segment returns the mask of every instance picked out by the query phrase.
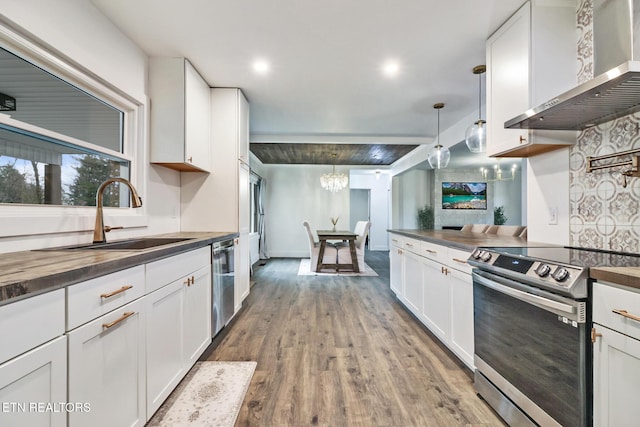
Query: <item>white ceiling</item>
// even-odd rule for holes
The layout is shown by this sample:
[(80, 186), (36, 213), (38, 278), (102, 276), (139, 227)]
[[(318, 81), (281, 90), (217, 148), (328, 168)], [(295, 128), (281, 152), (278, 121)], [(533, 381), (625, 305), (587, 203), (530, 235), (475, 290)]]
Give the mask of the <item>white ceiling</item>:
[[(478, 77), (471, 72), (474, 66), (485, 63), (485, 41), (525, 0), (323, 0), (90, 0), (150, 56), (183, 56), (188, 58), (211, 86), (242, 88), (251, 103), (251, 133), (283, 135), (295, 141), (295, 135), (323, 136), (323, 141), (339, 142), (341, 137), (371, 136), (371, 142), (402, 142), (403, 137), (431, 138), (436, 136), (436, 113), (432, 105), (439, 101), (446, 104), (440, 115), (441, 131), (478, 109)], [(384, 61), (395, 59), (400, 64), (400, 73), (394, 78), (385, 77), (381, 71)], [(262, 58), (271, 64), (270, 73), (258, 76), (252, 69), (252, 62)]]

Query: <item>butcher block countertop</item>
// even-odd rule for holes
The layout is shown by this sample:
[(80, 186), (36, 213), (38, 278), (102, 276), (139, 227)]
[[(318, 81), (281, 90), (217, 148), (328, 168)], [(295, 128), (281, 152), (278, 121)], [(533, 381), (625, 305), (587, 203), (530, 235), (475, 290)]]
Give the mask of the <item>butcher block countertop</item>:
[(545, 243), (534, 242), (518, 237), (504, 236), (500, 236), (493, 234), (470, 232), (464, 232), (456, 230), (418, 230), (396, 229), (389, 229), (388, 232), (433, 243), (468, 251), (471, 251), (477, 247), (547, 247), (562, 246)]
[(640, 293), (640, 268), (636, 267), (598, 267), (596, 268), (591, 268), (590, 273), (591, 277), (599, 281), (604, 281), (618, 284), (637, 289)]
[(0, 254), (0, 305), (9, 303), (107, 274), (209, 245), (217, 241), (232, 239), (238, 236), (238, 232), (182, 232), (150, 236), (142, 236), (138, 238), (177, 237), (190, 239), (184, 241), (147, 249), (127, 250), (76, 249), (72, 250), (36, 250)]

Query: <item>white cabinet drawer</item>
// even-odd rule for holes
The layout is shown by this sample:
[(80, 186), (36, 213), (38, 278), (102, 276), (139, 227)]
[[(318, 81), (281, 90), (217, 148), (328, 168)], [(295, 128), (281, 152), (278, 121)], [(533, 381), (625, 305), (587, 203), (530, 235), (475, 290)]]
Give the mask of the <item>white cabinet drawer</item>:
[(441, 263), (447, 263), (447, 247), (440, 245), (424, 241), (420, 242), (420, 254), (425, 257)]
[(593, 286), (593, 321), (636, 339), (640, 339), (640, 292), (627, 288), (612, 284), (608, 285), (603, 282), (596, 282)]
[(389, 246), (392, 247), (397, 247), (402, 248), (407, 240), (411, 240), (409, 238), (395, 234), (390, 233), (389, 236)]
[(211, 245), (167, 258), (152, 262), (146, 265), (146, 292), (150, 293), (168, 284), (194, 272), (203, 267), (211, 264)]
[(0, 364), (16, 356), (34, 348), (56, 337), (64, 334), (65, 305), (64, 290), (60, 289), (5, 305), (0, 307)]
[(466, 273), (471, 274), (472, 268), (467, 262), (471, 252), (461, 250), (452, 248), (448, 248), (448, 252), (447, 265), (452, 268)]
[(144, 266), (140, 265), (83, 282), (67, 287), (67, 330), (71, 330), (98, 317), (126, 304), (144, 295), (145, 287), (145, 271)]
[(404, 238), (402, 241), (402, 245), (401, 247), (405, 250), (410, 251), (417, 254), (420, 254), (421, 241), (415, 239), (409, 238)]

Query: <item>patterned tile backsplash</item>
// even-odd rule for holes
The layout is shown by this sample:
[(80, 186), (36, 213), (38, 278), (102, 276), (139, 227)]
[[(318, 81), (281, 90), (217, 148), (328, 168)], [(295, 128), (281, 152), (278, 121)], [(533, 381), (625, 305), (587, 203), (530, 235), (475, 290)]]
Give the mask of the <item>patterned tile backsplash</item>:
[(615, 168), (587, 173), (587, 156), (596, 156), (618, 152), (640, 147), (640, 112), (582, 131), (579, 136), (577, 143), (570, 151), (570, 237), (572, 245), (630, 252), (640, 252), (640, 234), (636, 226), (640, 218), (640, 182), (635, 178), (628, 178), (628, 184), (625, 189), (622, 184), (624, 177), (619, 168)]
[[(640, 147), (640, 112), (583, 130), (578, 136), (576, 145), (570, 149), (570, 244), (574, 246), (587, 247), (619, 251), (640, 253), (640, 233), (637, 226), (639, 219), (640, 181), (636, 178), (629, 178), (626, 188), (622, 186), (623, 176), (619, 170), (611, 169), (586, 174), (587, 156), (596, 156), (614, 153)], [(577, 15), (577, 65), (578, 84), (593, 78), (593, 0), (583, 0), (578, 4)]]

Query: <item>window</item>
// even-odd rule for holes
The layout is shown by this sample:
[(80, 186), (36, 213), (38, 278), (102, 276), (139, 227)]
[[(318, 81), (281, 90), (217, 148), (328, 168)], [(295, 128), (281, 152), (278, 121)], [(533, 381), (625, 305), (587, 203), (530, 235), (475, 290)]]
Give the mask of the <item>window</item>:
[[(95, 206), (95, 193), (100, 184), (110, 177), (122, 177), (130, 180), (131, 162), (124, 153), (124, 113), (94, 96), (68, 83), (39, 67), (17, 56), (5, 49), (0, 48), (0, 204), (38, 204), (80, 206)], [(127, 207), (129, 202), (128, 188), (117, 184), (109, 187), (105, 196), (105, 206), (118, 207)]]
[[(80, 64), (49, 49), (46, 43), (0, 19), (0, 123), (0, 183), (0, 225), (0, 252), (3, 241), (7, 242), (6, 250), (14, 248), (10, 236), (38, 236), (37, 240), (20, 238), (22, 249), (41, 246), (40, 236), (49, 235), (48, 244), (55, 242), (65, 243), (78, 240), (78, 232), (88, 233), (92, 230), (95, 219), (95, 196), (97, 185), (108, 177), (122, 177), (130, 180), (144, 199), (146, 188), (146, 134), (145, 129), (146, 99), (138, 93), (129, 94), (95, 75)], [(107, 187), (105, 215), (115, 224), (128, 228), (148, 226), (146, 204), (140, 209), (121, 209), (129, 205), (128, 187), (115, 184)], [(18, 75), (14, 82), (8, 78)]]

